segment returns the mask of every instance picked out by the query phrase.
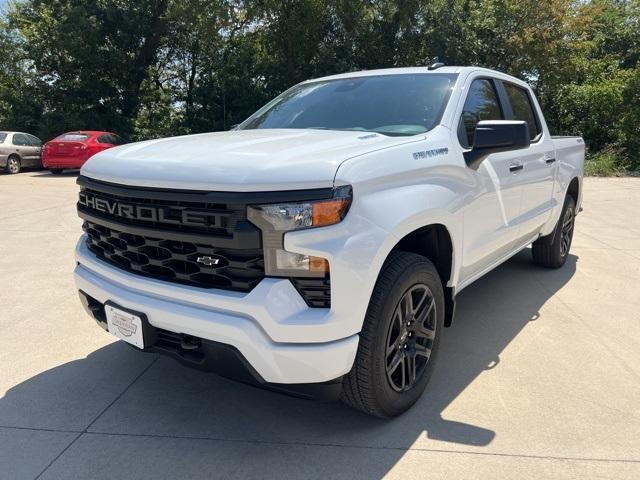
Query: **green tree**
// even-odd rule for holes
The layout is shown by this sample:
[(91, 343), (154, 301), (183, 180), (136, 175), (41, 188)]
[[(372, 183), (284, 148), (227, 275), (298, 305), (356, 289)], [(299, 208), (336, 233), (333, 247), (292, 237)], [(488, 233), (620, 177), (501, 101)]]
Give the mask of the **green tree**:
[(18, 128), (48, 138), (64, 130), (98, 128), (113, 130), (135, 139), (227, 129), (293, 84), (306, 79), (352, 70), (427, 65), (435, 55), (448, 64), (493, 67), (529, 81), (534, 88), (554, 133), (584, 135), (592, 159), (602, 151), (607, 165), (640, 169), (640, 84), (640, 0), (306, 0), (17, 0), (0, 23), (0, 45), (5, 53), (0, 60), (0, 120), (3, 128)]

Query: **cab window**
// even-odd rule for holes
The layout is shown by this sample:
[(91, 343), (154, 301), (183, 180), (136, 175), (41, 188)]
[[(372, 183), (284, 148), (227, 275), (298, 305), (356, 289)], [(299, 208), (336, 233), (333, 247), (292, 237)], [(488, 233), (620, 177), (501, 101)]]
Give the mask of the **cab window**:
[(534, 140), (541, 133), (538, 120), (529, 95), (526, 89), (507, 83), (503, 83), (512, 109), (514, 119), (527, 122), (530, 136), (530, 140)]
[(470, 88), (466, 99), (458, 128), (458, 135), (461, 145), (466, 148), (472, 148), (474, 137), (476, 127), (479, 122), (485, 120), (503, 120), (504, 117), (493, 81), (486, 79), (478, 79), (473, 81)]

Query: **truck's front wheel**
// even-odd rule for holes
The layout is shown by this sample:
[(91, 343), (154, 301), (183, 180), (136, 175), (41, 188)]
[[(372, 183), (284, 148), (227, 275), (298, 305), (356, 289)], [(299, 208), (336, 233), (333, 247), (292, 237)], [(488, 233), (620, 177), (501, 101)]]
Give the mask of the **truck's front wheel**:
[(427, 258), (408, 252), (393, 252), (385, 264), (376, 284), (366, 315), (355, 362), (351, 372), (345, 377), (343, 385), (343, 397), (346, 403), (369, 414), (380, 417), (393, 417), (405, 412), (416, 402), (424, 390), (432, 373), (443, 327), (444, 311), (443, 287), (436, 268)]

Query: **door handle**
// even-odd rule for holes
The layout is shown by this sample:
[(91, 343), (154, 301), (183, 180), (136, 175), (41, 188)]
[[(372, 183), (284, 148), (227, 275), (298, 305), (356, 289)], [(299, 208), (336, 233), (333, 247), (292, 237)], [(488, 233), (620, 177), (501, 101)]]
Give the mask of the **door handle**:
[(553, 158), (549, 158), (545, 159), (545, 163), (548, 165), (553, 164), (555, 161), (556, 163), (556, 158), (552, 157)]
[(512, 173), (516, 173), (521, 170), (523, 170), (524, 166), (523, 164), (511, 164), (509, 167), (509, 171)]

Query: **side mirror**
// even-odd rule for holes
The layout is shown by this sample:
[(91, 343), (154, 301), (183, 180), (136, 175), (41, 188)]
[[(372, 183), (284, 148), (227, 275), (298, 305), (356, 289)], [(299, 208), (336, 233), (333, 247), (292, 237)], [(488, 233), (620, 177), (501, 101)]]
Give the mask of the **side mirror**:
[(528, 125), (525, 121), (514, 121), (492, 120), (490, 121), (482, 121), (478, 123), (475, 130), (473, 146), (471, 150), (464, 152), (464, 157), (468, 167), (477, 170), (484, 159), (491, 154), (495, 153), (515, 150), (527, 148), (530, 144)]

